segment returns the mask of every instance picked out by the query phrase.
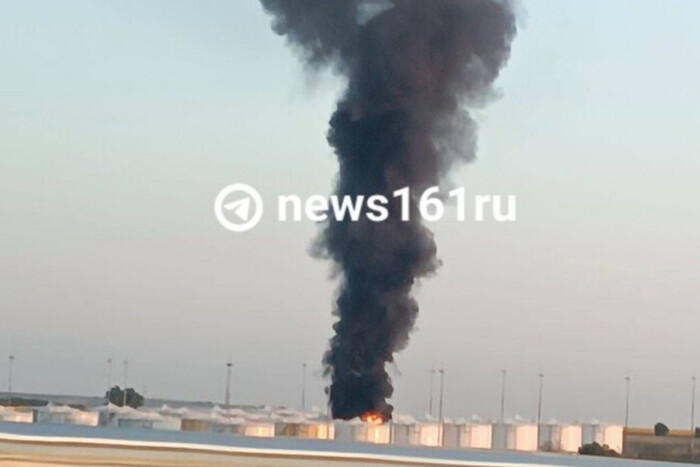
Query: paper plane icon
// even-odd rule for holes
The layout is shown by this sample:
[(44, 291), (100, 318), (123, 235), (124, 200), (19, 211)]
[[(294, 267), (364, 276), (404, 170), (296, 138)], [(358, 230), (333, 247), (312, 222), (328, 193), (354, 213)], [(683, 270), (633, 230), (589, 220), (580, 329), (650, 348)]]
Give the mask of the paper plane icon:
[(235, 201), (223, 205), (224, 209), (228, 211), (232, 211), (235, 215), (244, 221), (246, 221), (249, 219), (251, 200), (250, 198), (246, 198), (239, 200)]

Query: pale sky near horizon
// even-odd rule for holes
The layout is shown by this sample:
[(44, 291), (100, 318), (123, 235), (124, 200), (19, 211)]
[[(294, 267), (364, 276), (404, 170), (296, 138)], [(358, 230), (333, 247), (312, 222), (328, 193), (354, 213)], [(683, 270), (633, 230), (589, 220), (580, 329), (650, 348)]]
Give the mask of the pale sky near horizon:
[[(105, 392), (107, 358), (130, 359), (129, 383), (153, 396), (199, 400), (222, 400), (226, 358), (235, 361), (233, 399), (239, 403), (298, 405), (302, 361), (309, 361), (310, 402), (323, 404), (320, 360), (330, 334), (333, 282), (328, 264), (307, 255), (317, 227), (310, 223), (280, 225), (267, 216), (254, 231), (238, 236), (219, 227), (211, 208), (218, 190), (235, 181), (253, 184), (270, 203), (280, 193), (330, 193), (337, 165), (325, 140), (326, 125), (343, 83), (327, 72), (311, 80), (282, 39), (269, 30), (270, 20), (256, 1), (86, 1), (2, 1), (0, 41), (0, 390), (7, 386), (5, 354), (16, 354), (15, 390), (96, 395)], [(501, 369), (508, 368), (507, 414), (535, 417), (538, 372), (545, 372), (544, 417), (567, 420), (595, 418), (621, 423), (624, 410), (624, 375), (632, 376), (631, 424), (650, 425), (660, 420), (677, 427), (689, 426), (690, 376), (700, 372), (700, 313), (698, 309), (700, 128), (700, 3), (689, 0), (576, 0), (532, 0), (523, 2), (512, 58), (498, 82), (501, 98), (476, 113), (481, 126), (478, 161), (454, 173), (452, 180), (470, 193), (516, 194), (519, 220), (512, 224), (443, 221), (433, 225), (443, 267), (417, 290), (422, 312), (408, 348), (398, 356), (394, 374), (396, 411), (421, 415), (427, 410), (430, 366), (446, 367), (445, 411), (448, 416), (498, 416)]]

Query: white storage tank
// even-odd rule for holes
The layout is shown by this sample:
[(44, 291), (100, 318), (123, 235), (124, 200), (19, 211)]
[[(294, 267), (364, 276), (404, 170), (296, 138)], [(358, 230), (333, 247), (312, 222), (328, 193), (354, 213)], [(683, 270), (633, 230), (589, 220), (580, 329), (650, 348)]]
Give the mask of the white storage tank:
[(245, 424), (245, 420), (240, 417), (225, 415), (220, 415), (218, 412), (212, 411), (211, 422), (211, 431), (218, 433), (225, 433), (239, 435), (243, 433), (243, 425)]
[(366, 437), (363, 441), (375, 444), (389, 444), (391, 440), (391, 428), (390, 424), (387, 423), (383, 424), (368, 424), (366, 432)]
[(78, 425), (89, 426), (98, 426), (99, 422), (99, 413), (92, 411), (87, 411), (75, 409), (67, 415), (67, 423)]
[(392, 432), (391, 443), (395, 445), (404, 446), (410, 445), (415, 437), (414, 430), (414, 426), (415, 425), (411, 424), (392, 422), (391, 427)]
[(391, 431), (391, 438), (390, 443), (396, 445), (405, 446), (415, 444), (417, 437), (415, 426), (416, 421), (411, 415), (398, 414), (394, 414), (392, 421), (389, 424)]
[(462, 422), (458, 422), (444, 421), (442, 428), (442, 447), (455, 448), (461, 447), (461, 436), (466, 423)]
[(515, 434), (516, 426), (512, 421), (508, 420), (504, 421), (500, 421), (492, 424), (492, 449), (497, 450), (510, 450), (515, 449)]
[(462, 446), (474, 449), (492, 449), (492, 425), (485, 423), (475, 423), (468, 426), (469, 433), (468, 436), (468, 444)]
[(576, 453), (581, 446), (582, 436), (582, 430), (581, 425), (575, 424), (569, 425), (562, 425), (560, 429), (560, 452)]
[(21, 423), (33, 423), (34, 419), (34, 413), (32, 408), (18, 407), (4, 407), (0, 406), (0, 419), (4, 421), (10, 422)]
[(535, 424), (518, 424), (515, 428), (515, 450), (530, 452), (534, 452), (538, 450), (538, 426)]
[(337, 422), (334, 431), (334, 440), (344, 442), (358, 442), (378, 444), (389, 444), (392, 439), (392, 423), (379, 423), (363, 422), (355, 419), (350, 421), (343, 421)]
[(415, 424), (413, 440), (411, 444), (423, 446), (436, 447), (440, 445), (440, 431), (441, 425), (436, 422), (419, 422)]
[(599, 421), (593, 419), (593, 421), (581, 424), (582, 433), (582, 437), (581, 441), (582, 445), (596, 443), (603, 445), (604, 443), (604, 436), (602, 428)]
[(130, 425), (130, 422), (125, 422), (120, 425), (120, 419), (133, 419), (137, 420), (149, 417), (144, 412), (128, 407), (121, 407), (110, 403), (95, 410), (99, 415), (99, 425), (116, 426), (125, 426)]
[(126, 418), (116, 418), (116, 424), (119, 428), (140, 429), (153, 429), (153, 421), (148, 419)]
[(291, 437), (307, 439), (331, 439), (330, 434), (332, 430), (328, 429), (333, 425), (328, 421), (310, 420), (299, 418), (288, 419), (275, 423), (275, 436), (284, 437)]
[(257, 437), (270, 438), (275, 436), (275, 424), (270, 422), (254, 422), (248, 421), (243, 427), (243, 435), (251, 437)]
[(69, 407), (61, 406), (54, 406), (50, 404), (46, 406), (33, 408), (34, 416), (34, 423), (43, 424), (66, 424), (67, 414), (71, 409)]
[(34, 408), (34, 422), (44, 424), (72, 424), (90, 426), (97, 426), (99, 421), (99, 413), (72, 408), (68, 406), (54, 405), (50, 404), (43, 407)]
[(609, 425), (604, 427), (603, 432), (603, 436), (604, 444), (610, 448), (621, 454), (623, 450), (623, 435), (624, 427), (620, 425)]
[(152, 429), (158, 430), (173, 431), (181, 431), (181, 421), (179, 418), (162, 416), (161, 418), (152, 422)]
[(317, 427), (318, 430), (316, 439), (329, 440), (333, 440), (335, 437), (335, 423), (328, 421), (319, 421)]
[(358, 420), (353, 420), (349, 421), (335, 421), (334, 438), (337, 441), (350, 443), (355, 442), (362, 442), (367, 436), (366, 425)]
[(561, 445), (561, 428), (556, 420), (550, 420), (539, 425), (538, 446), (540, 451), (549, 452), (559, 452)]

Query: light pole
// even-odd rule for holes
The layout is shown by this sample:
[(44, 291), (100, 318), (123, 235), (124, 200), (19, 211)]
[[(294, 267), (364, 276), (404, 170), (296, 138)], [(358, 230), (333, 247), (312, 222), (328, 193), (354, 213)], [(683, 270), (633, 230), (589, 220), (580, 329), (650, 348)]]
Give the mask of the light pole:
[(302, 376), (301, 399), (301, 407), (302, 411), (306, 411), (306, 377), (307, 363), (304, 361), (302, 365)]
[(429, 402), (429, 410), (428, 414), (432, 417), (434, 413), (433, 406), (434, 408), (434, 385), (435, 369), (433, 366), (430, 371), (430, 379)]
[(696, 377), (694, 374), (691, 379), (692, 383), (691, 402), (691, 442), (690, 440), (691, 458), (692, 458), (694, 453), (695, 439), (695, 408), (696, 386)]
[(8, 358), (9, 365), (8, 368), (8, 397), (9, 405), (12, 406), (13, 392), (12, 386), (13, 370), (13, 363), (15, 359), (15, 355), (9, 355)]
[(229, 415), (230, 409), (230, 395), (231, 379), (231, 375), (233, 363), (229, 361), (226, 364), (227, 371), (226, 375), (225, 398), (225, 406), (226, 414)]
[(538, 376), (539, 378), (538, 404), (537, 411), (537, 426), (538, 450), (539, 448), (540, 441), (541, 421), (542, 411), (543, 397), (543, 393), (544, 373), (540, 372)]
[(107, 366), (107, 388), (108, 392), (111, 389), (112, 385), (112, 365), (113, 361), (111, 357), (106, 360)]
[(444, 386), (444, 378), (445, 372), (444, 368), (439, 369), (440, 377), (440, 387), (438, 416), (439, 420), (439, 437), (438, 444), (442, 447), (443, 441), (443, 408)]
[(127, 407), (127, 393), (128, 371), (128, 361), (126, 358), (123, 362), (123, 385), (124, 383), (123, 392), (123, 407)]
[(631, 380), (630, 376), (625, 376), (626, 391), (625, 414), (625, 421), (624, 426), (626, 429), (629, 425), (629, 421), (630, 399), (630, 384)]
[(505, 419), (505, 400), (506, 382), (507, 370), (503, 369), (501, 373), (502, 373), (501, 395), (500, 418), (501, 423), (503, 423)]

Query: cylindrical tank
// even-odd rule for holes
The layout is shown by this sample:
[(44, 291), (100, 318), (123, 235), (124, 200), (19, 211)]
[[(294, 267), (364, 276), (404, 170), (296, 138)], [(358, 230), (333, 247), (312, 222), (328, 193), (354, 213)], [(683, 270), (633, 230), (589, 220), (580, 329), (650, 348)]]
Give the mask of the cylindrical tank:
[(582, 429), (580, 425), (562, 425), (560, 429), (560, 451), (574, 453), (579, 451), (577, 450), (581, 447), (582, 435)]
[(334, 440), (342, 442), (360, 442), (364, 439), (366, 439), (366, 424), (352, 421), (348, 422), (344, 421), (337, 421), (335, 424)]
[(520, 424), (515, 427), (515, 450), (522, 451), (533, 452), (538, 450), (538, 428), (536, 424)]
[(413, 425), (411, 424), (395, 423), (391, 423), (392, 435), (392, 444), (397, 445), (403, 446), (410, 445), (412, 437)]
[(515, 425), (511, 422), (497, 422), (492, 425), (492, 449), (497, 450), (508, 450), (515, 449)]
[(207, 432), (211, 431), (211, 422), (206, 420), (194, 419), (181, 419), (181, 431), (203, 432)]
[(244, 426), (243, 431), (243, 435), (251, 437), (266, 437), (264, 438), (274, 437), (275, 433), (275, 426), (273, 423), (259, 422), (249, 422)]
[(581, 425), (582, 433), (582, 437), (581, 441), (582, 445), (588, 444), (597, 443), (601, 445), (604, 444), (603, 432), (599, 423), (595, 421), (594, 422), (584, 423)]
[(544, 423), (539, 425), (538, 447), (540, 451), (549, 452), (559, 452), (561, 445), (561, 428), (559, 424), (554, 421)]
[(469, 445), (468, 447), (475, 449), (492, 449), (492, 424), (481, 423), (479, 424), (473, 424), (470, 426)]
[(385, 423), (386, 424), (370, 424), (367, 426), (365, 438), (363, 441), (375, 444), (386, 444), (390, 443), (391, 437), (391, 429), (390, 425)]
[(603, 432), (603, 436), (604, 444), (610, 448), (621, 454), (622, 454), (623, 450), (623, 435), (624, 427), (620, 425), (609, 425), (604, 428)]
[(461, 433), (464, 426), (463, 424), (449, 423), (444, 423), (442, 429), (442, 447), (457, 448), (461, 446), (460, 443)]
[(416, 429), (416, 439), (414, 444), (433, 447), (439, 446), (440, 432), (440, 424), (429, 422), (427, 423), (422, 423), (416, 424), (415, 431)]

